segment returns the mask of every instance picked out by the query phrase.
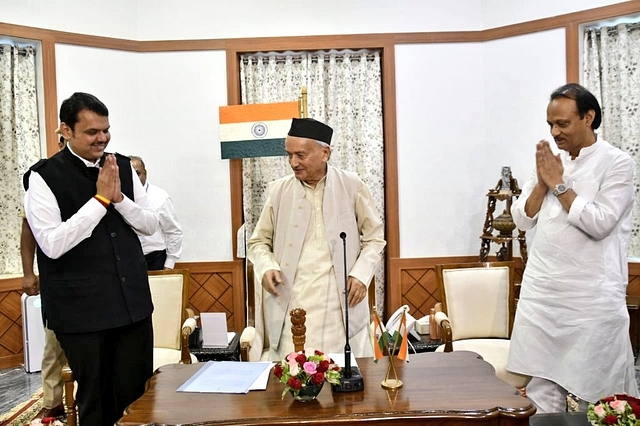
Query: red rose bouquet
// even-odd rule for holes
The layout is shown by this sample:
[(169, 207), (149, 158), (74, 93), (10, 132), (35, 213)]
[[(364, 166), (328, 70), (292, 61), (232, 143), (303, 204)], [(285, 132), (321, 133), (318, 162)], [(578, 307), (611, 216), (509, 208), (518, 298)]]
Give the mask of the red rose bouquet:
[(326, 381), (332, 384), (340, 385), (340, 367), (333, 362), (329, 357), (319, 350), (306, 349), (303, 351), (290, 353), (279, 363), (274, 368), (274, 374), (280, 382), (285, 383), (285, 388), (282, 394), (282, 399), (290, 391), (295, 398), (301, 389), (305, 387), (322, 385)]
[(589, 404), (587, 413), (587, 417), (591, 425), (595, 426), (608, 425), (631, 426), (636, 426), (640, 425), (640, 399), (624, 394), (615, 394), (615, 395), (603, 398), (594, 404)]

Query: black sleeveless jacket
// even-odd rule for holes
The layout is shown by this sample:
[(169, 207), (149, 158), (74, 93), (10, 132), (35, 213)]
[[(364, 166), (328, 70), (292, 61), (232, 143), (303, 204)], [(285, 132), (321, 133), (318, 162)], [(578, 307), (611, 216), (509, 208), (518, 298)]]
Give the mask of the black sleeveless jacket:
[[(91, 235), (58, 259), (52, 259), (46, 256), (38, 246), (37, 254), (44, 322), (50, 330), (69, 333), (93, 332), (122, 326), (147, 318), (153, 310), (145, 260), (137, 235), (111, 204), (106, 214), (94, 229)], [(47, 160), (42, 160), (30, 169), (39, 173), (56, 197), (61, 213), (62, 222), (71, 217), (96, 194), (97, 168), (88, 167), (67, 148)], [(120, 175), (122, 193), (133, 200), (133, 182), (129, 157), (116, 154)]]

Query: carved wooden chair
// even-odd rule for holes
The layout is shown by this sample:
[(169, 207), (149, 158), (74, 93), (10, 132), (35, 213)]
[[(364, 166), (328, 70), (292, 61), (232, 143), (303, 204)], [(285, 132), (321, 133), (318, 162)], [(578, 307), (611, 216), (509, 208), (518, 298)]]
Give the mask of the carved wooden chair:
[[(263, 323), (260, 319), (256, 320), (256, 312), (262, 313), (261, 300), (262, 284), (258, 282), (254, 276), (253, 265), (247, 261), (247, 326), (243, 331), (240, 338), (240, 347), (241, 361), (257, 361), (266, 360), (268, 353), (268, 349), (264, 337), (264, 328)], [(375, 277), (374, 277), (368, 288), (368, 301), (370, 313), (373, 312), (373, 308), (376, 304)]]
[(443, 312), (437, 314), (436, 319), (442, 328), (443, 345), (436, 349), (440, 352), (450, 352), (454, 350), (466, 350), (478, 353), (495, 368), (497, 377), (519, 388), (523, 388), (529, 381), (530, 377), (508, 372), (506, 368), (511, 333), (515, 316), (514, 277), (514, 266), (512, 260), (503, 262), (492, 262), (436, 265), (437, 280), (442, 302)]
[[(187, 269), (175, 269), (173, 270), (149, 271), (149, 281), (154, 309), (152, 316), (154, 335), (154, 356), (153, 365), (154, 371), (160, 366), (172, 363), (190, 364), (197, 361), (196, 357), (189, 352), (189, 335), (194, 331), (196, 324), (194, 313), (188, 306), (190, 274)], [(67, 413), (67, 426), (77, 426), (77, 414), (75, 402), (74, 383), (73, 373), (69, 367), (65, 366), (63, 370), (63, 378), (65, 389), (65, 409)]]

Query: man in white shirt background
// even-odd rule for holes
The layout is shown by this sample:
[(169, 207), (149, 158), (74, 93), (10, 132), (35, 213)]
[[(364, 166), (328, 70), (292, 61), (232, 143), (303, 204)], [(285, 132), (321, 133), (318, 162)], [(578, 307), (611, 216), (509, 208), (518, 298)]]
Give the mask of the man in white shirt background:
[(150, 236), (139, 236), (145, 258), (147, 262), (147, 266), (148, 270), (152, 270), (173, 269), (176, 261), (181, 255), (183, 234), (181, 226), (178, 221), (174, 206), (168, 193), (163, 189), (151, 184), (147, 180), (147, 173), (144, 161), (138, 156), (130, 156), (132, 165), (136, 172), (147, 193), (148, 200), (152, 207), (157, 211), (160, 221), (160, 226), (156, 233)]

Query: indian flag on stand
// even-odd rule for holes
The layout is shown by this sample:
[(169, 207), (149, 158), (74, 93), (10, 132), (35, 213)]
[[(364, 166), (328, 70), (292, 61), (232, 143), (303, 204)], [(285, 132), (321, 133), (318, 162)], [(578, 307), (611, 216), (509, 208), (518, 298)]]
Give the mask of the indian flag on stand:
[(221, 155), (221, 159), (244, 158), (286, 155), (284, 142), (291, 125), (291, 119), (300, 116), (298, 102), (287, 102), (283, 103), (254, 104), (219, 107)]
[(374, 362), (377, 363), (377, 361), (385, 356), (385, 352), (388, 352), (388, 347), (390, 340), (390, 334), (386, 329), (379, 316), (376, 309), (374, 307), (373, 314), (373, 330), (372, 340), (374, 352)]
[(397, 332), (399, 336), (395, 338), (400, 338), (400, 346), (398, 351), (397, 358), (405, 361), (409, 362), (409, 343), (408, 336), (407, 321), (406, 316), (407, 310), (405, 309), (402, 315), (399, 328)]

